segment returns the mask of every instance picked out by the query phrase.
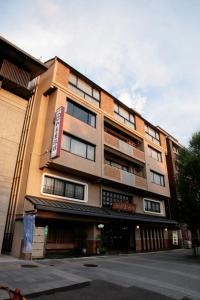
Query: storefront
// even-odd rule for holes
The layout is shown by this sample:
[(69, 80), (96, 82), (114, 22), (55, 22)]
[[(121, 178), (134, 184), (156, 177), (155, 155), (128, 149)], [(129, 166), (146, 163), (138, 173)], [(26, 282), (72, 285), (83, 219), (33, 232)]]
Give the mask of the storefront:
[[(82, 255), (95, 255), (103, 252), (109, 253), (151, 251), (166, 249), (170, 248), (172, 230), (179, 230), (177, 222), (164, 218), (129, 212), (122, 212), (106, 208), (102, 208), (45, 199), (33, 197), (26, 197), (26, 213), (35, 213), (35, 231), (33, 241), (33, 245), (32, 258), (42, 257), (46, 257), (53, 253), (60, 253), (71, 256)], [(19, 228), (19, 222), (17, 222), (14, 241), (19, 242), (20, 229)], [(19, 256), (22, 254), (16, 252), (16, 246), (14, 242), (13, 247), (15, 256)]]

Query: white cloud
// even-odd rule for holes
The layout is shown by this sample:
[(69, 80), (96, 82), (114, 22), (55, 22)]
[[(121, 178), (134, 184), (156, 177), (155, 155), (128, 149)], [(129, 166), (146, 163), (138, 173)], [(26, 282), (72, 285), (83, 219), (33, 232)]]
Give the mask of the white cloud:
[(9, 15), (10, 11), (9, 1), (4, 4), (4, 16), (1, 27), (3, 35), (36, 57), (41, 57), (45, 60), (57, 55), (126, 103), (140, 112), (147, 118), (155, 124), (159, 124), (183, 142), (187, 140), (195, 130), (200, 129), (199, 119), (200, 111), (200, 62), (199, 58), (200, 38), (197, 29), (200, 25), (199, 10), (200, 4), (183, 0), (169, 1), (113, 0), (97, 2), (90, 0), (83, 1), (79, 0), (38, 0), (34, 2), (26, 0), (16, 4), (21, 6), (17, 9), (12, 8), (12, 19), (15, 26), (11, 24)]

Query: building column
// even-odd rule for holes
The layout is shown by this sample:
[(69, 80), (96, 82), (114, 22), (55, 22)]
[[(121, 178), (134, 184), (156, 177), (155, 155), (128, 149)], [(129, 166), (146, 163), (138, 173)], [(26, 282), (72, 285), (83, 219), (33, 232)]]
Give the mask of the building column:
[(87, 229), (87, 238), (86, 242), (87, 248), (87, 254), (89, 254), (93, 255), (97, 254), (97, 246), (98, 248), (101, 242), (101, 230), (97, 228), (96, 224), (91, 224)]
[(169, 249), (169, 235), (168, 230), (166, 227), (164, 230), (164, 247), (165, 249)]
[(135, 225), (135, 246), (136, 252), (140, 252), (142, 250), (141, 237), (140, 228), (138, 224), (136, 227)]

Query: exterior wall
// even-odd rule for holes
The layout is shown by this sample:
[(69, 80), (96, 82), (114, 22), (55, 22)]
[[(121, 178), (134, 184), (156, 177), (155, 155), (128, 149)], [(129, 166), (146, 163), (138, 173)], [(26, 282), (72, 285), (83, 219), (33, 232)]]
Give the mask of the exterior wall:
[(0, 116), (1, 114), (0, 123), (0, 252), (1, 250), (3, 237), (6, 219), (10, 196), (11, 189), (17, 157), (23, 124), (27, 105), (27, 101), (17, 96), (2, 89), (0, 89)]
[[(166, 148), (162, 148), (152, 143), (146, 139), (145, 146), (145, 150), (146, 166), (147, 176), (148, 190), (157, 194), (162, 195), (168, 197), (170, 197), (169, 184), (168, 180), (168, 176), (166, 162)], [(165, 186), (161, 186), (151, 182), (151, 178), (150, 173), (151, 170), (156, 172), (162, 175), (164, 175), (164, 178)], [(162, 153), (162, 162), (157, 161), (157, 160), (150, 157), (149, 158), (148, 151), (148, 145)]]

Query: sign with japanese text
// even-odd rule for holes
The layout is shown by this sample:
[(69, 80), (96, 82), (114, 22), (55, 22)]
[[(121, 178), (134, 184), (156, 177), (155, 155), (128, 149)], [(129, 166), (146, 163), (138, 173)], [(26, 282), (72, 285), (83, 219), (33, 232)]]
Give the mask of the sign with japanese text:
[(135, 213), (136, 207), (136, 205), (134, 204), (126, 203), (120, 202), (122, 203), (114, 202), (112, 204), (112, 209), (114, 210), (126, 212), (133, 213)]
[(54, 158), (60, 156), (61, 143), (63, 130), (64, 111), (64, 107), (62, 106), (56, 110), (55, 117), (54, 131), (53, 136), (51, 152), (51, 158)]

